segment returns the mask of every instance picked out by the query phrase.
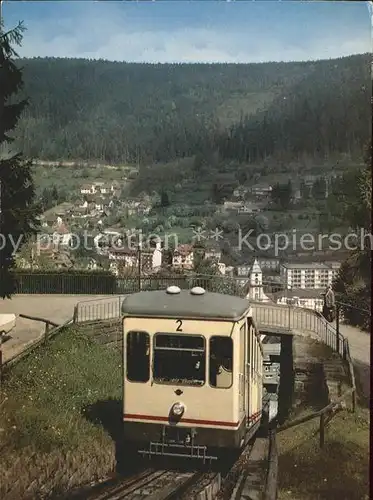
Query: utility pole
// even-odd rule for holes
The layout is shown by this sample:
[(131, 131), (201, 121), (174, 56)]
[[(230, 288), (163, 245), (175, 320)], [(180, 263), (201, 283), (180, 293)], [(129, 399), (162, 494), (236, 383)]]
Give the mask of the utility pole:
[(141, 291), (141, 280), (142, 262), (142, 249), (141, 234), (139, 231), (138, 248), (138, 290)]

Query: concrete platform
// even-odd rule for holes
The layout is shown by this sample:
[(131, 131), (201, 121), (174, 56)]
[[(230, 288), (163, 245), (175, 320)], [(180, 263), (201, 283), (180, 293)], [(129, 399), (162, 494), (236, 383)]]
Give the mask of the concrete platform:
[(24, 349), (43, 337), (45, 330), (45, 323), (27, 319), (18, 316), (21, 314), (48, 319), (59, 325), (62, 325), (73, 317), (74, 307), (78, 302), (89, 300), (93, 304), (99, 302), (108, 296), (59, 295), (19, 295), (12, 298), (0, 301), (0, 316), (10, 314), (15, 315), (15, 325), (7, 335), (7, 339), (2, 346), (3, 358), (3, 362), (6, 362), (20, 354)]
[(0, 314), (0, 334), (6, 334), (10, 332), (16, 325), (16, 315), (14, 314)]

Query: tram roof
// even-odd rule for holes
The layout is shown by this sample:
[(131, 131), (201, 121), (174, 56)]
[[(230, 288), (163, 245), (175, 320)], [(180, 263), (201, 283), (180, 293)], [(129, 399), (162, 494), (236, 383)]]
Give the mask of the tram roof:
[(187, 290), (182, 290), (178, 293), (174, 294), (167, 293), (165, 289), (157, 291), (149, 291), (139, 292), (128, 296), (124, 301), (122, 307), (123, 316), (141, 317), (195, 319), (202, 319), (236, 321), (242, 318), (249, 309), (251, 305), (247, 299), (229, 295), (211, 292), (206, 292), (202, 295), (194, 295)]

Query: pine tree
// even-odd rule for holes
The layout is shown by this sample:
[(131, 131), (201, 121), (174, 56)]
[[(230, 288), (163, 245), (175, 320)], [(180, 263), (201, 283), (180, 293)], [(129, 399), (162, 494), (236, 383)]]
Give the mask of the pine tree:
[(27, 237), (36, 232), (37, 223), (36, 218), (38, 211), (33, 203), (34, 197), (34, 187), (31, 170), (32, 162), (24, 159), (22, 153), (12, 151), (10, 146), (14, 139), (12, 135), (23, 110), (27, 105), (26, 99), (16, 102), (16, 96), (23, 86), (22, 71), (15, 63), (14, 59), (18, 57), (11, 45), (20, 45), (24, 28), (21, 22), (17, 27), (6, 33), (0, 24), (0, 196), (0, 294), (1, 298), (10, 297), (15, 291), (15, 280), (12, 270), (15, 264), (13, 242), (26, 241)]
[[(371, 142), (367, 146), (366, 164), (364, 168), (356, 172), (356, 186), (355, 197), (350, 197), (344, 211), (344, 215), (352, 228), (366, 231), (366, 237), (363, 242), (357, 241), (358, 248), (351, 252), (349, 256), (342, 264), (333, 287), (336, 292), (338, 301), (342, 302), (341, 309), (346, 320), (352, 324), (359, 326), (369, 331), (371, 326), (371, 316), (370, 312), (371, 300), (371, 284), (372, 268), (371, 264), (373, 239), (371, 235), (372, 184), (371, 161)], [(360, 246), (360, 242), (365, 244)]]

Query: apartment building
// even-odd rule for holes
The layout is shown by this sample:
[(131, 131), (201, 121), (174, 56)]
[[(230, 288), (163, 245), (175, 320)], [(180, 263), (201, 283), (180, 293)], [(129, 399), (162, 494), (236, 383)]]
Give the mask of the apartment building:
[(284, 284), (287, 289), (316, 289), (325, 288), (329, 285), (332, 285), (333, 281), (336, 277), (341, 264), (340, 262), (330, 262), (326, 263), (284, 263), (280, 265), (280, 275)]

